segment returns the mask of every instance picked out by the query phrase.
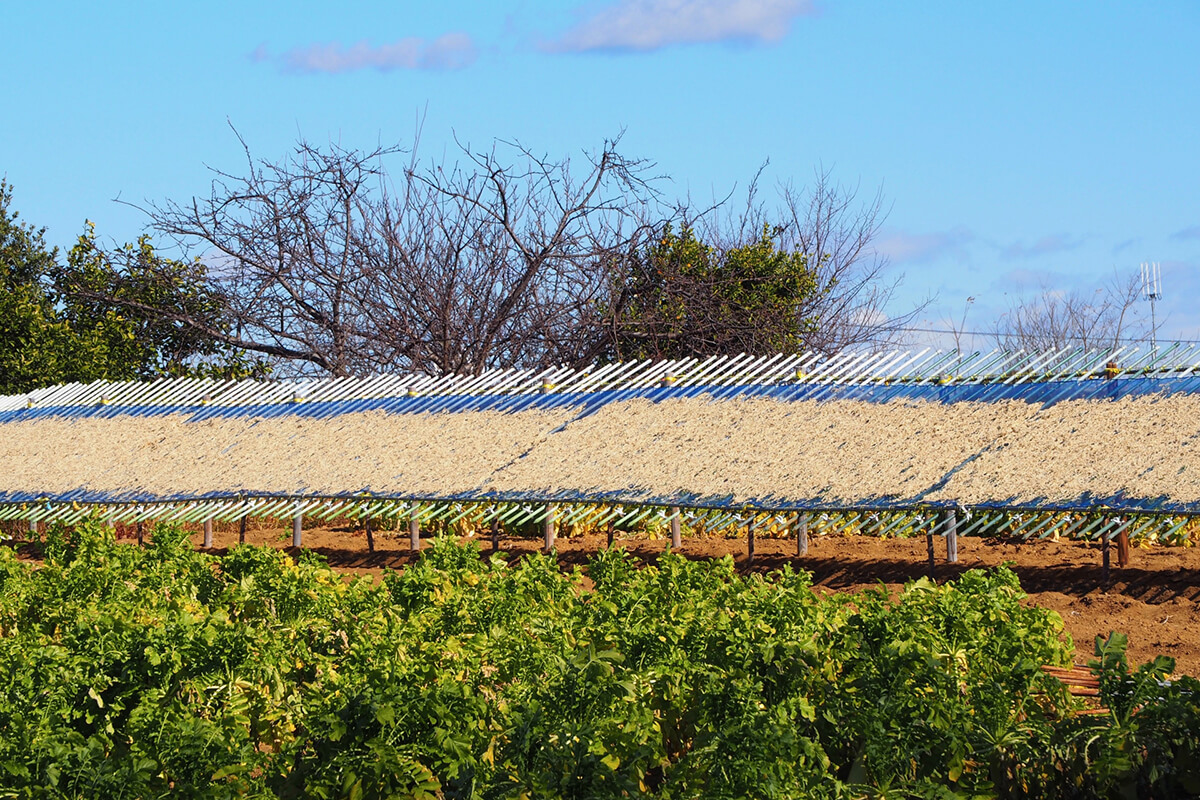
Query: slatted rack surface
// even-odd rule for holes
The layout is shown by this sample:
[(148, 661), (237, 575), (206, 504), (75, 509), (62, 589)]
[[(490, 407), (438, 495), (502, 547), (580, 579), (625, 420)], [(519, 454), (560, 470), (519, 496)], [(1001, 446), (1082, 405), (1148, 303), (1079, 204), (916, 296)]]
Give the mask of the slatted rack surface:
[(579, 407), (583, 415), (605, 404), (641, 397), (655, 401), (709, 395), (715, 400), (754, 396), (790, 401), (843, 399), (876, 402), (909, 399), (941, 402), (1019, 400), (1047, 405), (1075, 399), (1111, 399), (1148, 394), (1200, 391), (1200, 345), (1159, 348), (1075, 349), (1037, 353), (999, 351), (964, 353), (928, 349), (752, 357), (747, 355), (692, 359), (619, 362), (587, 369), (493, 370), (477, 375), (391, 375), (287, 381), (224, 381), (168, 378), (145, 382), (100, 382), (55, 386), (19, 395), (0, 397), (0, 423), (49, 416), (153, 415), (185, 412), (196, 420), (217, 416), (298, 414), (317, 417), (372, 410), (403, 414), (486, 410), (517, 411), (533, 408)]
[[(417, 520), (420, 525), (465, 523), (483, 529), (495, 521), (510, 526), (545, 523), (594, 529), (610, 525), (621, 530), (638, 526), (665, 527), (674, 516), (692, 529), (739, 534), (752, 522), (763, 532), (786, 533), (803, 515), (813, 535), (861, 534), (883, 536), (945, 535), (937, 525), (936, 508), (917, 508), (874, 511), (863, 509), (834, 509), (806, 511), (764, 510), (744, 505), (730, 508), (591, 502), (408, 500), (359, 496), (335, 497), (249, 496), (142, 503), (87, 503), (47, 500), (40, 502), (0, 504), (0, 520), (74, 524), (94, 515), (125, 525), (158, 520), (194, 523), (205, 521), (236, 522), (244, 518), (280, 519), (298, 516), (317, 521), (336, 519), (375, 520), (377, 525)], [(1193, 516), (1156, 513), (1133, 514), (1113, 509), (1073, 512), (958, 507), (956, 535), (1000, 537), (1028, 540), (1065, 538), (1098, 542), (1126, 539), (1178, 545), (1190, 537)]]
[[(908, 399), (941, 402), (1019, 400), (1046, 405), (1069, 400), (1200, 392), (1200, 345), (1174, 345), (1162, 348), (1126, 347), (1108, 350), (1071, 349), (1038, 353), (996, 351), (968, 353), (927, 349), (861, 352), (622, 362), (586, 369), (496, 370), (477, 375), (402, 375), (261, 382), (184, 379), (63, 385), (0, 398), (0, 424), (46, 417), (146, 416), (183, 413), (193, 422), (216, 416), (331, 416), (375, 409), (395, 413), (431, 413), (571, 407), (582, 417), (609, 403), (638, 398), (654, 401), (707, 396), (714, 402), (741, 397), (768, 397), (786, 401), (840, 399), (879, 402)], [(914, 506), (883, 499), (847, 508), (770, 496), (751, 499), (673, 496), (630, 501), (619, 495), (586, 495), (569, 490), (519, 496), (475, 494), (464, 496), (251, 496), (219, 491), (200, 497), (151, 497), (132, 492), (116, 496), (82, 489), (57, 497), (14, 492), (0, 495), (0, 519), (75, 521), (95, 512), (120, 520), (234, 520), (245, 516), (423, 514), (430, 520), (469, 516), (485, 522), (503, 513), (530, 522), (567, 512), (629, 524), (679, 506), (718, 525), (742, 525), (749, 515), (805, 511), (851, 519), (896, 513), (912, 522)], [(983, 518), (997, 514), (1021, 536), (1051, 530), (1057, 515), (1101, 513), (1107, 527), (1152, 518), (1155, 526), (1178, 529), (1200, 510), (1162, 498), (1097, 497), (1066, 507), (1034, 503), (1020, 509), (1001, 503), (962, 509)]]

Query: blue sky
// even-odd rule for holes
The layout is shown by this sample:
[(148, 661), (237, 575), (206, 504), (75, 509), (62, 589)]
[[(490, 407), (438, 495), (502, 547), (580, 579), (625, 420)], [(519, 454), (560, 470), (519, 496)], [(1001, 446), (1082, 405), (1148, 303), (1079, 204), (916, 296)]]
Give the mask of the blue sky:
[(891, 210), (878, 244), (905, 278), (895, 311), (933, 295), (925, 325), (942, 328), (974, 296), (966, 327), (986, 329), (1013, 299), (1045, 289), (1090, 291), (1114, 273), (1134, 273), (1145, 259), (1163, 264), (1165, 336), (1200, 340), (1200, 30), (1200, 3), (936, 2), (891, 3), (838, 0), (637, 0), (393, 3), (44, 3), (7, 4), (0, 29), (4, 118), (0, 126), (0, 171), (15, 188), (14, 206), (27, 221), (47, 226), (51, 243), (67, 246), (91, 218), (102, 236), (131, 241), (146, 225), (138, 210), (116, 203), (187, 199), (208, 189), (206, 165), (236, 171), (242, 164), (232, 122), (260, 158), (282, 157), (298, 137), (365, 149), (381, 143), (411, 144), (417, 118), (424, 116), (422, 151), (433, 157), (453, 148), (453, 136), (471, 143), (510, 137), (553, 155), (576, 153), (624, 130), (623, 150), (653, 160), (674, 181), (665, 191), (705, 198), (739, 187), (769, 158), (766, 182), (807, 182), (821, 166), (869, 195), (881, 186)]

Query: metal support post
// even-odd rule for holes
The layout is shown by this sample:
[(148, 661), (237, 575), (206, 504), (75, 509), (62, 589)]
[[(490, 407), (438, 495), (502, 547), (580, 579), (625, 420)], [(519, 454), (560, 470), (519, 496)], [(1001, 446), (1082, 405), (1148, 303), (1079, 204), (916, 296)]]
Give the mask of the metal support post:
[(946, 544), (947, 562), (955, 564), (958, 560), (957, 529), (956, 511), (951, 509), (943, 513), (943, 535), (945, 536)]
[(1126, 567), (1130, 560), (1130, 545), (1127, 525), (1123, 525), (1117, 536), (1118, 566), (1122, 568)]
[(547, 503), (543, 522), (545, 551), (549, 552), (554, 549), (556, 538), (555, 509), (555, 504), (551, 503)]
[(747, 554), (747, 565), (753, 565), (755, 553), (755, 533), (757, 517), (752, 516), (747, 524), (748, 545)]
[[(935, 576), (935, 560), (934, 535), (933, 530), (927, 527), (927, 532), (926, 536), (927, 542), (928, 567), (929, 571), (929, 577), (932, 581)], [(924, 524), (928, 527), (930, 521), (925, 519)]]

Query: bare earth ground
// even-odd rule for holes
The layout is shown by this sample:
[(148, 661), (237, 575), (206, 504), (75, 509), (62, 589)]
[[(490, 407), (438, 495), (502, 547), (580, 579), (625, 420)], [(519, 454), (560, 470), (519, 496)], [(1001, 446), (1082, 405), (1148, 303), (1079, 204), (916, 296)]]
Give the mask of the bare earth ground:
[[(1104, 586), (1099, 547), (1091, 543), (1041, 540), (1025, 543), (968, 537), (959, 539), (959, 563), (946, 564), (944, 542), (937, 538), (935, 576), (940, 582), (971, 568), (996, 566), (1009, 561), (1029, 596), (1030, 603), (1059, 612), (1076, 644), (1078, 663), (1091, 657), (1093, 637), (1119, 631), (1130, 635), (1129, 661), (1139, 664), (1161, 653), (1177, 659), (1176, 673), (1200, 676), (1200, 549), (1188, 547), (1133, 548), (1129, 566), (1118, 569), (1113, 548), (1111, 584)], [(758, 538), (753, 570), (768, 571), (788, 563), (811, 572), (815, 585), (826, 591), (851, 592), (883, 583), (893, 590), (928, 573), (926, 542), (923, 538), (899, 539), (838, 535), (812, 538), (808, 556), (795, 557), (795, 540)], [(353, 574), (380, 574), (385, 568), (400, 569), (414, 558), (408, 549), (407, 534), (376, 533), (376, 553), (368, 554), (364, 532), (348, 527), (305, 529), (303, 547), (321, 553), (337, 570)], [(685, 536), (681, 552), (690, 557), (709, 558), (732, 554), (740, 571), (747, 571), (745, 538)], [(606, 545), (603, 535), (586, 534), (557, 539), (558, 557), (565, 567), (585, 563), (589, 555)], [(616, 545), (651, 563), (665, 550), (666, 541), (618, 534)], [(267, 528), (247, 531), (248, 542), (290, 549), (291, 529)], [(536, 551), (543, 543), (538, 539), (500, 538), (501, 550), (514, 557)], [(237, 525), (219, 525), (214, 534), (215, 553), (237, 544)], [(485, 554), (491, 544), (483, 541)]]

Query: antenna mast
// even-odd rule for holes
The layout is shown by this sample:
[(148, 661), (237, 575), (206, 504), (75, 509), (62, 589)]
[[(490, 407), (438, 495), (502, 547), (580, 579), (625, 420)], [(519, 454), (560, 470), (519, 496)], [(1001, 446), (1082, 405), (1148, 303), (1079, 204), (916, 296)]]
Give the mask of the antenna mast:
[(1149, 300), (1152, 320), (1151, 332), (1153, 349), (1157, 351), (1157, 333), (1155, 309), (1156, 302), (1162, 298), (1161, 277), (1160, 266), (1159, 262), (1142, 262), (1141, 267), (1142, 289), (1143, 299)]

